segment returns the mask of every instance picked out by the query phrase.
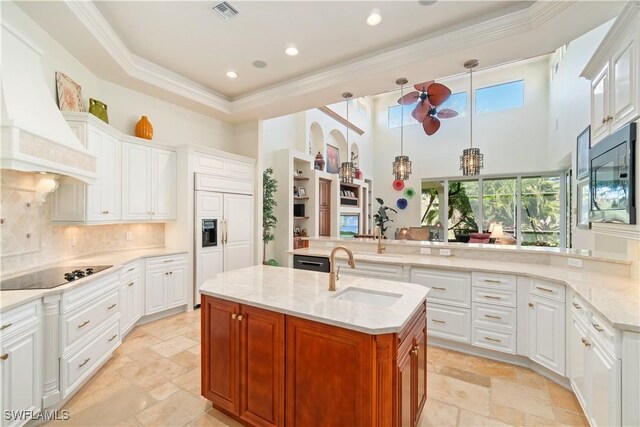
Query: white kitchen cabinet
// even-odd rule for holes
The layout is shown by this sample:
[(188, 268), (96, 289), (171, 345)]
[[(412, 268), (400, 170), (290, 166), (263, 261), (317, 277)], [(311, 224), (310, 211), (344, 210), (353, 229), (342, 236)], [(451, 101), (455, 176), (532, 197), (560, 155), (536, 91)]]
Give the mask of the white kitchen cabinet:
[(130, 331), (135, 324), (141, 317), (143, 313), (143, 308), (142, 301), (144, 288), (140, 268), (140, 263), (136, 261), (135, 263), (125, 266), (121, 275), (119, 292), (121, 312), (122, 316), (120, 320), (121, 334), (123, 336)]
[(436, 303), (468, 308), (471, 306), (471, 274), (467, 272), (458, 272), (421, 268), (412, 268), (410, 275), (410, 282), (426, 286), (431, 289), (427, 297), (428, 303)]
[(174, 255), (147, 259), (146, 264), (145, 287), (145, 314), (147, 315), (155, 313), (179, 306), (187, 304), (186, 255)]
[(123, 142), (122, 149), (122, 220), (172, 220), (176, 218), (177, 166), (176, 152), (139, 144)]
[(238, 194), (224, 194), (224, 214), (223, 225), (224, 271), (229, 271), (253, 265), (252, 247), (253, 231), (253, 196)]
[(588, 396), (587, 389), (587, 377), (588, 355), (589, 357), (588, 349), (585, 345), (585, 341), (587, 336), (587, 329), (575, 314), (572, 317), (572, 323), (568, 340), (567, 351), (569, 352), (568, 359), (569, 364), (568, 377), (576, 396), (583, 408), (586, 408), (588, 403), (587, 400)]
[(640, 65), (638, 44), (640, 40), (640, 7), (637, 2), (629, 2), (609, 31), (583, 71), (582, 76), (590, 80), (592, 89), (591, 98), (591, 142), (593, 146), (601, 140), (621, 127), (637, 119), (640, 112), (640, 91), (638, 86), (640, 78)]
[(338, 259), (336, 262), (336, 268), (340, 266), (340, 275), (344, 274), (353, 276), (388, 280), (403, 281), (403, 270), (402, 266), (387, 264), (361, 262), (357, 262), (355, 269), (351, 269), (348, 264), (347, 260), (343, 259)]
[(42, 406), (42, 348), (42, 324), (40, 315), (39, 300), (2, 314), (2, 333), (0, 333), (0, 382), (1, 388), (0, 407), (3, 419), (3, 425), (12, 426), (19, 426), (24, 424), (29, 420), (16, 418), (6, 419), (6, 411), (39, 411)]
[(528, 320), (528, 350), (530, 359), (551, 370), (559, 374), (564, 376), (565, 372), (565, 312), (564, 301), (558, 301), (543, 297), (533, 294), (529, 294), (529, 298), (528, 307), (529, 311)]

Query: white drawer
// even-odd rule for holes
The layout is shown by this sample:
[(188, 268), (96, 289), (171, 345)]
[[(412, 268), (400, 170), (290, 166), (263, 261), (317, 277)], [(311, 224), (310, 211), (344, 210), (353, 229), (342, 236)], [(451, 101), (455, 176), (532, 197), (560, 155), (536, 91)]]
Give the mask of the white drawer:
[(472, 285), (481, 287), (496, 288), (516, 291), (517, 287), (517, 276), (513, 275), (500, 274), (496, 273), (488, 273), (472, 272)]
[(515, 291), (498, 289), (479, 288), (475, 287), (472, 290), (472, 299), (474, 302), (494, 304), (511, 307), (516, 307), (517, 298)]
[(41, 301), (39, 298), (38, 300), (30, 302), (16, 308), (0, 313), (0, 337), (5, 337), (11, 335), (14, 331), (18, 331), (24, 326), (39, 321), (41, 317)]
[(79, 307), (83, 307), (95, 300), (96, 297), (112, 289), (117, 289), (119, 286), (119, 274), (116, 272), (96, 279), (93, 276), (82, 280), (89, 280), (89, 282), (83, 285), (79, 285), (77, 288), (62, 294), (61, 303), (61, 314), (68, 313)]
[(468, 309), (440, 305), (436, 304), (428, 303), (426, 316), (427, 322), (428, 336), (439, 337), (455, 341), (470, 343), (470, 310)]
[(573, 292), (571, 303), (571, 310), (575, 317), (579, 318), (580, 321), (585, 325), (589, 324), (589, 308), (585, 301), (581, 297), (574, 293)]
[(348, 265), (347, 261), (340, 259), (336, 261), (336, 269), (340, 266), (340, 274), (347, 274), (360, 275), (364, 274), (364, 277), (373, 277), (388, 280), (402, 281), (403, 269), (402, 265), (378, 264), (362, 262), (357, 261), (355, 269), (351, 269)]
[(139, 275), (141, 270), (141, 263), (139, 259), (135, 261), (124, 265), (120, 273), (121, 281), (122, 282), (133, 276)]
[(414, 268), (411, 271), (411, 283), (423, 285), (432, 288), (427, 297), (428, 302), (440, 303), (462, 307), (470, 308), (471, 273), (448, 272), (443, 271)]
[(63, 398), (67, 396), (83, 381), (120, 345), (121, 341), (119, 330), (119, 322), (115, 321), (105, 330), (97, 335), (97, 337), (78, 351), (61, 358), (61, 377)]
[(616, 342), (616, 338), (615, 329), (600, 315), (592, 311), (591, 321), (589, 324), (592, 332), (590, 336), (594, 337), (613, 355), (615, 354)]
[(170, 265), (172, 266), (178, 264), (186, 264), (186, 254), (177, 254), (175, 255), (163, 256), (159, 257), (147, 258), (146, 261), (146, 265), (147, 269), (153, 268), (162, 265)]
[(514, 307), (505, 307), (488, 304), (476, 303), (474, 302), (472, 306), (472, 316), (473, 326), (485, 328), (494, 328), (505, 329), (515, 331), (516, 329), (517, 309)]
[(563, 285), (535, 279), (530, 279), (530, 293), (541, 296), (547, 298), (559, 301), (565, 301), (565, 286)]
[(472, 345), (508, 353), (515, 354), (516, 350), (516, 339), (515, 332), (507, 331), (501, 331), (480, 327), (475, 327), (474, 325), (472, 335), (473, 333)]
[(97, 328), (107, 319), (119, 313), (119, 306), (118, 289), (101, 296), (89, 305), (66, 315), (62, 319), (62, 338), (63, 352), (65, 351), (79, 339), (87, 335), (91, 331)]

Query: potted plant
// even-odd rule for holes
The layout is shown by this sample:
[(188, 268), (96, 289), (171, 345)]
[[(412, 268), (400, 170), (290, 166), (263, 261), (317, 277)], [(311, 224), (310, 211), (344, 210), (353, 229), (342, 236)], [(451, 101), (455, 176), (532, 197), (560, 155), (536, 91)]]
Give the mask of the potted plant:
[(263, 173), (263, 257), (263, 264), (268, 265), (277, 266), (278, 262), (274, 259), (266, 260), (266, 251), (268, 243), (275, 240), (275, 236), (273, 230), (277, 223), (277, 219), (274, 213), (274, 210), (277, 205), (274, 196), (277, 190), (278, 186), (276, 179), (273, 176), (273, 168), (267, 168)]
[(393, 222), (393, 220), (389, 218), (387, 211), (391, 211), (397, 214), (397, 212), (395, 209), (385, 206), (382, 198), (376, 198), (376, 200), (380, 205), (378, 212), (374, 216), (375, 222), (378, 227), (380, 227), (383, 237), (388, 227), (386, 224), (389, 222)]

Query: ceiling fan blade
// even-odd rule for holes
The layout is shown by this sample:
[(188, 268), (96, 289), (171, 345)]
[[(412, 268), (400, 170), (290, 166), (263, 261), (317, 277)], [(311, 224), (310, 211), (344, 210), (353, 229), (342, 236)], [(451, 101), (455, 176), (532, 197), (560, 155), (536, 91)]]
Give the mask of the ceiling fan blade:
[(429, 100), (432, 105), (436, 106), (440, 105), (448, 99), (451, 94), (451, 92), (449, 88), (443, 85), (438, 83), (433, 83), (435, 84), (430, 85), (428, 90)]
[(409, 93), (398, 99), (398, 104), (410, 105), (415, 103), (417, 101), (420, 94), (416, 91)]
[(418, 122), (422, 122), (428, 117), (431, 107), (430, 103), (429, 102), (425, 100), (426, 101), (419, 102), (415, 109), (413, 110), (411, 114)]
[(414, 87), (417, 90), (421, 92), (426, 92), (430, 85), (431, 85), (436, 82), (433, 81), (432, 79), (431, 81), (427, 81), (422, 83), (415, 84)]
[(441, 110), (437, 112), (437, 117), (443, 119), (453, 118), (458, 116), (458, 112), (455, 111), (451, 109), (446, 109), (446, 108)]
[(426, 134), (428, 135), (432, 135), (437, 132), (440, 127), (441, 122), (437, 118), (432, 116), (428, 116), (424, 121), (422, 124), (423, 124), (423, 128)]

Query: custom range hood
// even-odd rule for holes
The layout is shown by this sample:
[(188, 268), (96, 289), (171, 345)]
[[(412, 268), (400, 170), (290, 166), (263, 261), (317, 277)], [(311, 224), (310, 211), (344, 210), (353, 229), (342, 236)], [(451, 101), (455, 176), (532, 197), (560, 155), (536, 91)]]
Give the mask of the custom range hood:
[(68, 176), (89, 184), (94, 183), (96, 178), (96, 158), (86, 150), (70, 128), (60, 112), (46, 84), (40, 59), (42, 52), (23, 36), (5, 23), (1, 23), (1, 44), (2, 64), (0, 90), (2, 98), (1, 145), (1, 168), (30, 172), (37, 172)]

